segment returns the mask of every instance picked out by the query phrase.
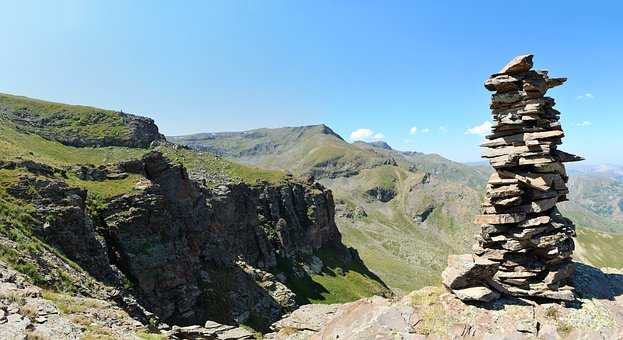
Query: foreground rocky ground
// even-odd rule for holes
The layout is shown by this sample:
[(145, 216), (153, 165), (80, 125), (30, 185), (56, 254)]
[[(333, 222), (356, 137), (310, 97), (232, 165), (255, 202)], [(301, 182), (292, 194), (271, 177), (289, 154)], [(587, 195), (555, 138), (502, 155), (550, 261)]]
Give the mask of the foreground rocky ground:
[[(488, 304), (466, 304), (441, 287), (427, 287), (395, 300), (379, 297), (366, 298), (351, 303), (326, 305), (318, 304), (305, 305), (271, 326), (273, 332), (263, 335), (265, 339), (293, 340), (306, 339), (456, 339), (460, 338), (481, 339), (623, 339), (623, 270), (606, 268), (600, 269), (577, 263), (578, 270), (573, 280), (579, 300), (572, 303), (535, 302), (516, 298), (504, 298)], [(136, 320), (111, 299), (101, 299), (55, 293), (41, 289), (29, 283), (27, 278), (0, 262), (0, 339), (254, 339), (263, 337), (245, 328), (225, 325), (210, 321), (202, 325), (182, 327), (150, 324)]]
[(491, 339), (621, 339), (623, 335), (623, 271), (608, 268), (600, 269), (577, 263), (578, 270), (573, 280), (579, 299), (572, 303), (535, 302), (516, 298), (504, 298), (488, 304), (465, 304), (442, 288), (434, 287), (423, 288), (395, 301), (379, 297), (363, 299), (351, 303), (338, 305), (306, 305), (273, 325), (274, 332), (265, 337), (273, 339), (453, 339), (460, 338)]
[(224, 325), (209, 321), (203, 326), (174, 327), (151, 325), (146, 325), (134, 319), (114, 302), (107, 300), (67, 295), (44, 290), (29, 283), (27, 278), (0, 262), (0, 339), (27, 339), (31, 340), (56, 339), (227, 339), (255, 339), (255, 334), (244, 328)]

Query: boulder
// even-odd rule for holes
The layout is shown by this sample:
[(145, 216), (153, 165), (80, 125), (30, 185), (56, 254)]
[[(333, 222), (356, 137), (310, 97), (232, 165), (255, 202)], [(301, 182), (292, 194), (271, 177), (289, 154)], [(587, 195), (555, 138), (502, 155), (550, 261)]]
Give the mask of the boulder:
[(448, 266), (442, 273), (442, 281), (445, 286), (452, 290), (482, 285), (494, 276), (499, 267), (499, 263), (480, 257), (475, 257), (469, 254), (463, 255), (450, 255), (448, 258)]

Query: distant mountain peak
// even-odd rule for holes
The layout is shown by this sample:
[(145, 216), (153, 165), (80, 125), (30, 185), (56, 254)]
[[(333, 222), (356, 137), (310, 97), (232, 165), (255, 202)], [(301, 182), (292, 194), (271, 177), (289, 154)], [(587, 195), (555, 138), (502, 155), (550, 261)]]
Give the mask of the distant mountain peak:
[(360, 147), (367, 147), (378, 148), (386, 150), (394, 150), (389, 144), (384, 141), (376, 141), (372, 142), (360, 141), (354, 141), (353, 144)]
[(324, 124), (320, 124), (316, 125), (311, 125), (299, 127), (302, 129), (316, 132), (320, 134), (331, 135), (336, 137), (342, 140), (344, 140), (341, 136), (334, 131), (328, 126)]

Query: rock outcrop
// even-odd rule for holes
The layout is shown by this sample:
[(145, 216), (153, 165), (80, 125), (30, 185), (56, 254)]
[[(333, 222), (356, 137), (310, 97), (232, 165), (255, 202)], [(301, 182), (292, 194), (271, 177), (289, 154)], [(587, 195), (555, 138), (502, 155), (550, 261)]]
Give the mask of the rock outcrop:
[[(334, 220), (335, 211), (332, 193), (317, 183), (289, 178), (278, 184), (259, 183), (255, 185), (240, 183), (227, 183), (214, 187), (204, 187), (196, 174), (189, 175), (183, 166), (173, 164), (159, 152), (154, 151), (139, 159), (101, 167), (79, 166), (63, 170), (19, 163), (5, 164), (8, 169), (26, 169), (31, 174), (20, 174), (6, 191), (13, 197), (34, 207), (29, 227), (35, 235), (78, 264), (96, 279), (122, 291), (122, 298), (138, 299), (140, 315), (154, 313), (152, 318), (168, 324), (183, 326), (202, 325), (208, 320), (231, 324), (249, 324), (261, 330), (296, 307), (303, 298), (296, 295), (288, 278), (312, 282), (309, 275), (321, 273), (324, 266), (319, 254), (320, 250), (330, 252), (338, 262), (345, 266), (358, 260), (357, 254), (344, 246)], [(98, 181), (123, 178), (132, 174), (141, 180), (126, 194), (89, 202), (86, 190), (67, 185), (61, 176), (53, 176), (60, 171), (70, 171), (81, 180)], [(100, 293), (93, 293), (103, 298), (115, 293), (105, 290)], [(64, 271), (54, 269), (52, 279)]]
[[(567, 177), (563, 163), (583, 159), (556, 149), (564, 135), (559, 122), (559, 112), (553, 108), (555, 103), (553, 98), (545, 97), (547, 90), (564, 83), (567, 78), (550, 78), (547, 71), (532, 71), (532, 54), (515, 57), (498, 73), (491, 76), (484, 84), (487, 89), (495, 92), (492, 96), (491, 106), (494, 122), (491, 133), (483, 144), (483, 157), (489, 160), (495, 171), (489, 179), (482, 208), (482, 214), (477, 216), (475, 222), (481, 225), (481, 232), (477, 237), (473, 258), (469, 255), (463, 256), (460, 261), (454, 261), (450, 258), (449, 265), (443, 275), (445, 285), (464, 300), (486, 300), (496, 297), (485, 292), (492, 289), (507, 295), (571, 301), (575, 298), (572, 289), (567, 283), (575, 268), (571, 258), (574, 247), (575, 228), (573, 223), (559, 213), (555, 204), (567, 200)], [(469, 290), (470, 295), (458, 289), (481, 287)], [(465, 270), (466, 266), (472, 268), (481, 268), (486, 270)]]
[[(230, 184), (208, 189), (191, 180), (184, 167), (172, 164), (157, 151), (144, 156), (139, 165), (132, 163), (125, 171), (139, 171), (147, 179), (137, 186), (135, 192), (112, 199), (101, 215), (108, 234), (107, 239), (115, 263), (127, 274), (147, 307), (163, 320), (169, 323), (182, 325), (201, 324), (207, 320), (229, 323), (251, 323), (261, 329), (297, 306), (295, 294), (273, 274), (282, 260), (294, 264), (311, 262), (315, 252), (322, 248), (333, 248), (349, 262), (352, 253), (342, 245), (340, 234), (334, 222), (334, 208), (331, 193), (320, 186), (308, 187), (304, 184), (291, 182), (279, 186), (263, 185), (252, 187), (245, 184)], [(301, 266), (298, 271), (300, 275), (307, 275)]]
[(224, 325), (211, 321), (206, 322), (204, 326), (170, 327), (160, 330), (143, 324), (133, 318), (113, 301), (103, 299), (74, 296), (42, 290), (41, 288), (33, 285), (22, 274), (7, 267), (5, 263), (0, 260), (0, 338), (5, 339), (142, 339), (148, 338), (167, 339), (209, 339), (222, 340), (255, 339), (255, 334), (241, 327)]
[(397, 301), (376, 297), (364, 299), (345, 304), (303, 306), (272, 325), (272, 333), (267, 334), (264, 338), (277, 340), (334, 339), (354, 340), (359, 339), (476, 339), (620, 339), (623, 335), (623, 277), (620, 270), (600, 269), (577, 263), (577, 271), (572, 279), (577, 291), (578, 299), (575, 303), (563, 304), (552, 302), (537, 304), (529, 300), (507, 296), (497, 300), (476, 305), (463, 303), (455, 294), (446, 292), (442, 287), (427, 287), (411, 293)]
[(18, 182), (11, 187), (7, 188), (7, 192), (19, 199), (34, 205), (35, 209), (33, 216), (36, 220), (30, 225), (31, 230), (49, 244), (59, 249), (67, 256), (79, 264), (97, 278), (104, 281), (114, 280), (114, 275), (111, 269), (103, 238), (96, 233), (95, 226), (87, 211), (87, 191), (82, 189), (68, 186), (64, 181), (57, 179), (27, 175), (19, 178)]

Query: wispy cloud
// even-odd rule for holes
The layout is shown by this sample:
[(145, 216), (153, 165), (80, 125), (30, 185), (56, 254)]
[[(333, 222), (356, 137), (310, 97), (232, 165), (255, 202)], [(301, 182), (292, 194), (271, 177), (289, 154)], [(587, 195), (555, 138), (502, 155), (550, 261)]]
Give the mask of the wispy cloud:
[(430, 131), (430, 129), (428, 128), (419, 129), (415, 126), (414, 126), (410, 128), (409, 132), (411, 135), (415, 135), (419, 131), (421, 133), (429, 133)]
[(578, 126), (591, 126), (592, 124), (592, 122), (588, 121), (584, 121), (580, 123), (575, 124)]
[(580, 100), (587, 99), (594, 99), (594, 95), (592, 93), (586, 92), (588, 93), (585, 93), (576, 97), (576, 99)]
[(378, 132), (375, 133), (373, 130), (366, 128), (361, 128), (351, 132), (350, 136), (350, 140), (354, 141), (357, 140), (369, 141), (372, 140), (380, 140), (386, 137), (383, 135), (385, 134)]
[(470, 128), (464, 133), (467, 134), (472, 134), (484, 136), (490, 132), (492, 125), (491, 121), (486, 121), (481, 124)]
[(447, 133), (448, 131), (448, 129), (444, 126), (440, 126), (439, 129), (439, 131), (443, 133)]

